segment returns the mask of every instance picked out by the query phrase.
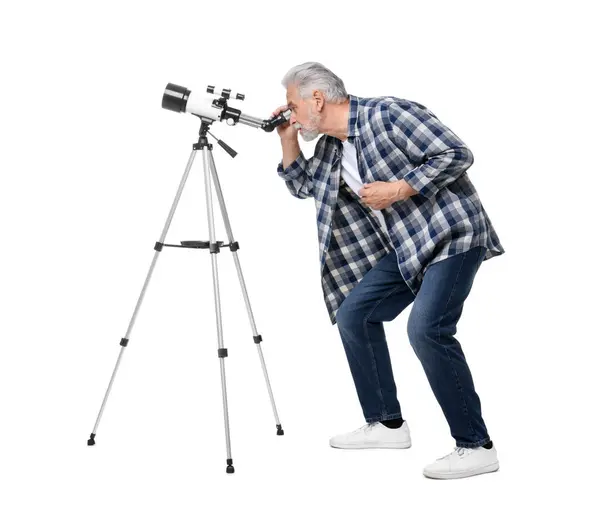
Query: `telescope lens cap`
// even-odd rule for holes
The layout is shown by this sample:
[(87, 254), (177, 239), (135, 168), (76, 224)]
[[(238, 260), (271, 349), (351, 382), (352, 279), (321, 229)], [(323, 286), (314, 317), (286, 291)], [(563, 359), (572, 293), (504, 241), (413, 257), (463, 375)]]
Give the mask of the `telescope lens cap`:
[(165, 89), (162, 100), (162, 108), (176, 112), (185, 112), (188, 99), (191, 92), (190, 90), (184, 87), (170, 83), (168, 83)]

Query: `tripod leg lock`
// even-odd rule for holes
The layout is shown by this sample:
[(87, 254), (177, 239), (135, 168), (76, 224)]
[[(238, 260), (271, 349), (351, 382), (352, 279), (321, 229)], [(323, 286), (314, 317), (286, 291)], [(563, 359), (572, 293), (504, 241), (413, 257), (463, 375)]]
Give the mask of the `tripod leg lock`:
[(218, 351), (218, 357), (220, 358), (224, 358), (228, 356), (227, 353), (227, 349), (225, 348), (219, 348)]
[(254, 342), (254, 343), (259, 344), (262, 340), (262, 336), (260, 335), (256, 335), (258, 336), (253, 336)]
[(125, 338), (122, 338), (120, 342), (120, 345), (124, 347), (126, 347), (128, 345), (129, 339)]

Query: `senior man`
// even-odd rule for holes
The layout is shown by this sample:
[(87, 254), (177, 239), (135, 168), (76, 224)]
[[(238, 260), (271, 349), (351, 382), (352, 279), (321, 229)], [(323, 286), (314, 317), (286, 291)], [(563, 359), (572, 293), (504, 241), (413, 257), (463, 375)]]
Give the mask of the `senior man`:
[[(426, 107), (413, 101), (392, 97), (363, 98), (347, 93), (343, 81), (320, 63), (310, 62), (291, 68), (281, 82), (287, 90), (287, 105), (277, 108), (272, 115), (291, 108), (291, 120), (278, 128), (283, 154), (277, 170), (292, 195), (301, 199), (313, 197), (316, 205), (323, 294), (332, 324), (337, 324), (366, 423), (357, 430), (331, 438), (330, 445), (337, 448), (410, 448), (410, 432), (400, 408), (383, 325), (398, 316), (409, 304), (414, 303), (408, 319), (408, 339), (421, 363), (456, 443), (454, 451), (423, 468), (425, 477), (449, 479), (466, 477), (499, 470), (498, 456), (482, 417), (481, 406), (465, 356), (455, 335), (456, 327), (481, 262), (505, 252), (466, 172), (474, 160), (467, 146)], [(299, 146), (298, 132), (306, 142), (319, 138), (312, 158), (306, 160)]]

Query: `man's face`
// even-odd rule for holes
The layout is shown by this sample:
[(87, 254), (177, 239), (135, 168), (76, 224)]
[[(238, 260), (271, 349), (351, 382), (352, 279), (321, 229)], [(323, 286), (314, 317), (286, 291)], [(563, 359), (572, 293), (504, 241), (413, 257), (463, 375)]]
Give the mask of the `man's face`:
[(316, 110), (316, 103), (314, 98), (309, 98), (305, 100), (301, 98), (295, 85), (290, 85), (287, 89), (287, 102), (292, 114), (290, 118), (290, 124), (300, 132), (300, 134), (305, 141), (309, 142), (317, 138), (320, 133), (319, 127), (321, 116)]

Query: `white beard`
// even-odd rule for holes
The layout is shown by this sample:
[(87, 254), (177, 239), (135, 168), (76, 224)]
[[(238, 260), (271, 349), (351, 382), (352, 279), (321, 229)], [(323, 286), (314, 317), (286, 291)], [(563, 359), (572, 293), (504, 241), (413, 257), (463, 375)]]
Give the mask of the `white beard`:
[(316, 139), (319, 135), (320, 134), (318, 130), (314, 130), (306, 131), (303, 128), (300, 132), (300, 134), (305, 142), (310, 142)]
[(320, 116), (315, 116), (309, 110), (309, 124), (305, 126), (300, 125), (296, 123), (294, 126), (297, 129), (301, 129), (300, 134), (305, 142), (310, 142), (316, 139), (320, 134), (319, 130), (318, 125), (320, 121)]

